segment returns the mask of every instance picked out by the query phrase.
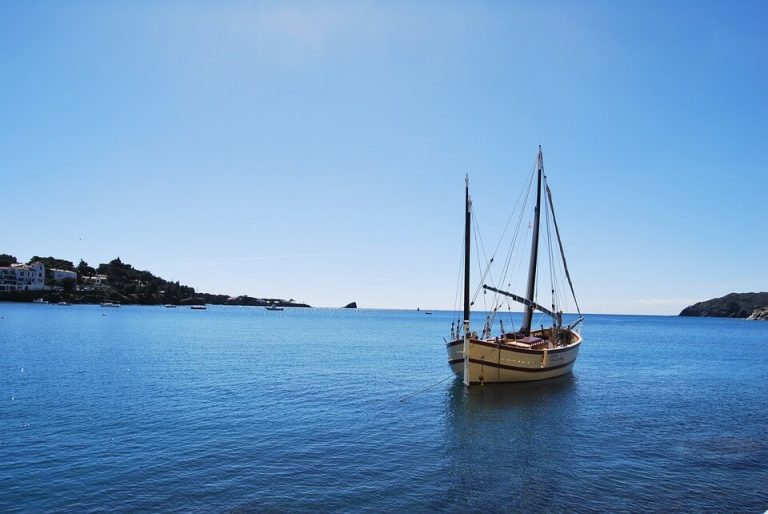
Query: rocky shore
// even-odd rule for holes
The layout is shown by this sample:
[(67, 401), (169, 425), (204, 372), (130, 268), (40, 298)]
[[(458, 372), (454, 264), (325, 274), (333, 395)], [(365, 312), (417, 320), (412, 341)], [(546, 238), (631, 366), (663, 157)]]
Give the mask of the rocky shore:
[(731, 293), (725, 296), (697, 303), (682, 310), (679, 316), (702, 317), (725, 317), (755, 319), (768, 319), (768, 292), (760, 292), (758, 293)]
[(768, 320), (768, 307), (763, 308), (755, 309), (749, 317), (746, 318), (749, 320)]

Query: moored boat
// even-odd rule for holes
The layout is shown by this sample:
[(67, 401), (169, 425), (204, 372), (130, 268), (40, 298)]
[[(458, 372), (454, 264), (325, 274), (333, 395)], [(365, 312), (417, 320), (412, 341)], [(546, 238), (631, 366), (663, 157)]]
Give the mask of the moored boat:
[[(501, 382), (533, 381), (557, 377), (571, 372), (577, 358), (582, 338), (576, 327), (583, 321), (576, 299), (566, 261), (549, 189), (544, 172), (542, 151), (540, 146), (534, 170), (536, 203), (533, 211), (531, 247), (525, 297), (484, 283), (477, 289), (476, 298), (481, 290), (484, 296), (489, 292), (493, 293), (493, 305), (488, 314), (480, 335), (470, 330), (471, 291), (470, 286), (470, 257), (472, 214), (468, 178), (465, 185), (464, 285), (464, 301), (463, 320), (451, 326), (451, 340), (446, 344), (449, 365), (454, 373), (461, 378), (465, 385)], [(537, 272), (539, 264), (539, 240), (542, 211), (542, 190), (546, 193), (544, 200), (547, 241), (548, 270), (550, 275), (552, 299), (551, 308), (544, 307), (537, 300)], [(525, 306), (520, 329), (506, 331), (500, 316), (498, 335), (492, 336), (492, 328), (501, 306), (501, 302), (512, 300)], [(578, 314), (568, 325), (563, 323), (562, 297), (556, 290), (557, 284), (566, 283), (566, 278)], [(511, 258), (528, 201), (521, 206), (517, 229), (510, 245), (510, 250), (497, 283), (504, 284), (508, 283)], [(539, 312), (551, 320), (546, 328), (542, 322), (539, 329), (532, 329), (534, 310)], [(492, 277), (490, 268), (495, 259), (492, 255), (482, 276), (483, 281)], [(560, 265), (562, 276), (559, 281), (555, 266)], [(552, 244), (551, 236), (556, 234), (557, 246)]]

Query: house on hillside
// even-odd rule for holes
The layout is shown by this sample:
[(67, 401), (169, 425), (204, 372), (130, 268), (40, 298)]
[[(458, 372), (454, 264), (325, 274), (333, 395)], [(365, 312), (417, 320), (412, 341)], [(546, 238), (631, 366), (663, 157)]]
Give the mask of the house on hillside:
[(52, 268), (50, 271), (52, 275), (51, 276), (53, 281), (60, 283), (65, 280), (70, 279), (76, 282), (77, 278), (77, 273), (74, 271), (64, 270)]
[(0, 267), (0, 292), (13, 291), (42, 290), (46, 289), (44, 281), (45, 279), (45, 267), (41, 262), (37, 261), (31, 264), (12, 264), (7, 267)]
[(79, 287), (79, 289), (87, 291), (92, 290), (107, 290), (111, 288), (107, 283), (108, 278), (107, 275), (98, 274), (91, 276), (81, 276), (82, 286)]

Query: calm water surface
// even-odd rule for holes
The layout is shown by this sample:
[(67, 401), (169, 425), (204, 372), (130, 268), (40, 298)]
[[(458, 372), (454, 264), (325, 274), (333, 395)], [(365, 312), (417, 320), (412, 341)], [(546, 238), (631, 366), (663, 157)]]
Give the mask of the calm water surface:
[(547, 382), (465, 388), (448, 371), (442, 337), (448, 335), (451, 314), (398, 311), (296, 309), (274, 312), (244, 307), (211, 307), (206, 311), (144, 307), (61, 306), (0, 303), (0, 511), (344, 511), (551, 512), (610, 511), (762, 512), (768, 509), (768, 323), (741, 320), (589, 315), (583, 331), (585, 339), (573, 375)]

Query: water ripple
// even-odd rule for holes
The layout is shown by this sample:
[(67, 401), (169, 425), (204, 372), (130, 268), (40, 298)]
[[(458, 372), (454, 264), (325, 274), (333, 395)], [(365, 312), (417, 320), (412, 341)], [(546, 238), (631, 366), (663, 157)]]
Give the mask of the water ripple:
[[(690, 511), (761, 512), (768, 507), (768, 415), (768, 347), (768, 325), (731, 320), (590, 316), (585, 327), (585, 344), (573, 375), (542, 383), (465, 388), (454, 379), (440, 382), (448, 373), (442, 340), (452, 316), (438, 312), (429, 317), (406, 311), (285, 310), (279, 318), (261, 309), (214, 307), (205, 312), (129, 306), (103, 314), (99, 307), (75, 306), (69, 309), (0, 303), (4, 324), (0, 339), (0, 416), (3, 440), (0, 449), (0, 511), (304, 512), (309, 511), (370, 512), (491, 512)], [(721, 345), (722, 333), (737, 334), (740, 346)], [(437, 382), (435, 388), (411, 395)]]

